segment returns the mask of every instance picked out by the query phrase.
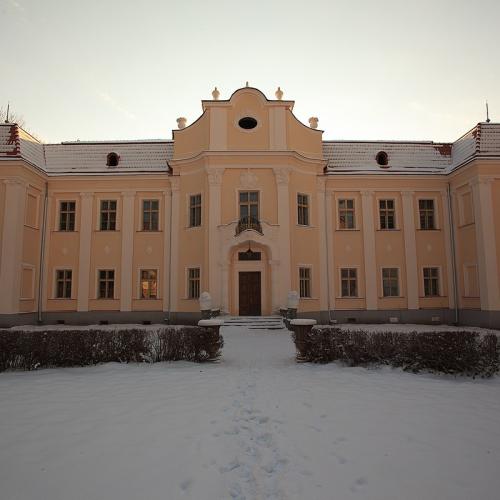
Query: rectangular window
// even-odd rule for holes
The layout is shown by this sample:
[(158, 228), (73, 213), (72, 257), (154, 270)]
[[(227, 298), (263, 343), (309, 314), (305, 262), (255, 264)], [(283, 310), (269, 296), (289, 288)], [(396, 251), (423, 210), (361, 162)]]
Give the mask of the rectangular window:
[(159, 231), (159, 200), (143, 200), (143, 206), (142, 215), (143, 213), (142, 222), (142, 231)]
[(357, 268), (342, 268), (341, 271), (341, 293), (342, 297), (357, 297), (358, 294), (357, 289)]
[(355, 220), (354, 199), (341, 199), (338, 201), (339, 217), (339, 229), (355, 229)]
[(393, 199), (385, 199), (383, 200), (379, 200), (379, 209), (380, 225), (380, 229), (385, 230), (390, 230), (396, 228), (395, 219), (395, 203)]
[(311, 298), (311, 269), (306, 267), (299, 269), (299, 278), (300, 298)]
[(309, 196), (305, 194), (300, 194), (300, 192), (297, 196), (298, 218), (298, 224), (300, 225), (309, 226)]
[(419, 208), (420, 230), (434, 230), (435, 228), (434, 200), (430, 199), (420, 199), (419, 202)]
[(56, 270), (56, 298), (65, 299), (71, 299), (72, 281), (72, 270)]
[(383, 290), (383, 297), (399, 297), (399, 285), (398, 268), (382, 268)]
[(259, 191), (243, 191), (239, 193), (239, 204), (240, 220), (243, 220), (247, 222), (257, 222), (259, 219)]
[(114, 270), (98, 270), (98, 299), (114, 299), (114, 283), (115, 275)]
[(100, 207), (100, 231), (116, 231), (116, 224), (117, 204), (116, 200), (101, 200)]
[(201, 226), (201, 194), (190, 195), (189, 219), (189, 227), (196, 227)]
[(141, 299), (157, 299), (157, 270), (145, 270), (141, 270), (140, 280), (141, 292)]
[(423, 268), (424, 284), (424, 295), (427, 297), (434, 297), (440, 295), (439, 288), (439, 269), (434, 267), (429, 268)]
[(188, 299), (198, 299), (200, 295), (200, 268), (188, 268)]
[(59, 230), (60, 231), (75, 231), (75, 224), (76, 202), (74, 201), (61, 201), (60, 204)]

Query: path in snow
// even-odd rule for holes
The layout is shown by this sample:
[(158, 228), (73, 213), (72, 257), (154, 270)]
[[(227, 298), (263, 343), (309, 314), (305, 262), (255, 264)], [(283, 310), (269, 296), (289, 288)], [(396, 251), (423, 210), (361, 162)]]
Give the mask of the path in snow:
[(181, 362), (150, 365), (128, 365), (108, 364), (94, 367), (7, 373), (0, 374), (0, 499), (5, 500), (107, 500), (166, 499), (171, 500), (272, 499), (306, 500), (356, 499), (385, 500), (442, 500), (497, 499), (500, 486), (500, 379), (476, 380), (427, 375), (413, 375), (390, 369), (345, 368), (334, 365), (296, 364), (289, 332), (250, 331), (237, 327), (224, 327), (225, 351), (221, 363), (200, 365)]

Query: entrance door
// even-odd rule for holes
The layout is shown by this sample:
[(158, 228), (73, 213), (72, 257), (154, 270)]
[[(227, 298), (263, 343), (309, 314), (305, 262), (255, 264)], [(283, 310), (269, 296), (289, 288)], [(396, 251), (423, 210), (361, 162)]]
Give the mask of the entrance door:
[(261, 316), (261, 272), (239, 272), (239, 314), (242, 316)]

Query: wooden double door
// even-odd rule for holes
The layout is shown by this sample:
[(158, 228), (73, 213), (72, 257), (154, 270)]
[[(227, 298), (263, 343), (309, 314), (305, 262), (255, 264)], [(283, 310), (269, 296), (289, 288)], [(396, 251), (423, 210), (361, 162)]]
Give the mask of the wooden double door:
[(239, 316), (261, 316), (261, 272), (239, 272)]

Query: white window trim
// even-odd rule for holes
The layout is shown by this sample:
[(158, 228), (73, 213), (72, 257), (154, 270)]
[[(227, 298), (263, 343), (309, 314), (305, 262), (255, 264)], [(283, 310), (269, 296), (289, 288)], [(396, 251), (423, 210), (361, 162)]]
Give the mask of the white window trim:
[[(80, 228), (80, 219), (79, 215), (80, 211), (80, 199), (77, 197), (73, 198), (64, 196), (65, 197), (56, 197), (55, 200), (56, 205), (54, 227), (54, 232), (67, 233), (79, 232)], [(61, 202), (75, 202), (75, 226), (74, 231), (68, 231), (60, 230), (60, 226)]]
[[(335, 209), (336, 231), (358, 231), (358, 214), (357, 199), (355, 196), (335, 195)], [(340, 211), (339, 202), (342, 200), (353, 200), (354, 212), (354, 228), (340, 228)]]
[(236, 220), (239, 221), (240, 219), (240, 213), (239, 209), (240, 205), (239, 196), (240, 192), (258, 192), (259, 194), (258, 208), (259, 208), (258, 214), (258, 218), (259, 222), (263, 222), (262, 213), (263, 215), (263, 203), (262, 188), (246, 188), (236, 187), (235, 195), (236, 199)]
[[(406, 295), (402, 295), (402, 285), (401, 266), (391, 265), (386, 265), (384, 266), (380, 266), (380, 299), (389, 299), (404, 298)], [(398, 290), (399, 294), (395, 296), (384, 296), (383, 283), (383, 269), (398, 269)]]
[[(338, 290), (337, 299), (359, 299), (364, 297), (360, 295), (360, 265), (339, 265), (337, 269), (338, 279), (338, 286), (339, 286)], [(356, 296), (342, 296), (342, 275), (341, 273), (342, 269), (356, 269), (357, 291), (358, 292)]]
[[(421, 266), (420, 277), (422, 294), (420, 298), (429, 299), (437, 298), (445, 296), (443, 292), (442, 265), (427, 264)], [(425, 288), (424, 269), (426, 268), (438, 268), (438, 284), (439, 294), (434, 296), (425, 296)]]
[[(204, 224), (204, 194), (201, 190), (197, 192), (191, 192), (186, 194), (186, 219), (185, 230), (194, 230), (203, 228)], [(201, 222), (199, 226), (190, 226), (190, 200), (191, 196), (195, 196), (200, 194), (201, 198)]]
[[(297, 227), (304, 227), (302, 228), (314, 227), (314, 224), (312, 224), (312, 193), (308, 191), (296, 191), (295, 196), (295, 215), (296, 223)], [(307, 196), (308, 202), (308, 224), (299, 224), (298, 217), (298, 195), (303, 195)]]
[[(387, 195), (385, 196), (380, 194), (375, 196), (376, 204), (377, 225), (376, 226), (378, 231), (389, 231), (387, 232), (396, 231), (401, 231), (400, 220), (402, 216), (400, 210), (400, 203), (398, 195)], [(393, 200), (394, 202), (395, 225), (395, 229), (382, 229), (380, 222), (380, 200)]]
[[(164, 201), (165, 203), (164, 197), (159, 194), (149, 196), (145, 195), (140, 195), (136, 198), (139, 204), (139, 207), (138, 214), (139, 212), (137, 231), (145, 233), (159, 233), (163, 232), (163, 221)], [(143, 221), (143, 201), (149, 201), (159, 201), (158, 224), (158, 231), (150, 230), (144, 230), (142, 225)]]
[[(315, 295), (315, 286), (313, 274), (313, 265), (311, 264), (298, 263), (297, 266), (298, 287), (299, 297), (300, 300), (314, 300), (318, 298)], [(308, 297), (300, 297), (300, 269), (303, 268), (308, 268), (310, 271), (310, 296)]]
[(184, 300), (197, 301), (200, 299), (198, 298), (193, 298), (189, 297), (189, 269), (193, 269), (198, 268), (200, 272), (200, 275), (199, 279), (200, 283), (200, 296), (202, 292), (202, 276), (203, 278), (202, 266), (199, 264), (190, 264), (192, 265), (187, 265), (184, 270), (184, 282), (185, 286), (184, 295)]
[[(162, 300), (161, 288), (160, 284), (161, 282), (160, 275), (160, 271), (159, 267), (155, 266), (145, 266), (147, 265), (138, 267), (137, 278), (137, 300), (146, 301)], [(141, 298), (141, 272), (144, 270), (155, 270), (157, 275), (157, 294), (156, 298)], [(145, 198), (148, 199), (150, 198)]]
[[(100, 301), (111, 300), (117, 300), (117, 292), (116, 288), (117, 276), (117, 271), (115, 267), (100, 267), (95, 269), (95, 299)], [(114, 277), (113, 298), (99, 298), (99, 271), (114, 271)]]
[(28, 297), (23, 297), (22, 294), (22, 274), (21, 275), (20, 299), (21, 300), (34, 300), (35, 296), (35, 282), (36, 266), (28, 263), (22, 263), (21, 268), (21, 273), (26, 269), (28, 269), (32, 271), (32, 276), (30, 288), (30, 296)]
[[(53, 269), (53, 279), (52, 294), (51, 298), (55, 300), (64, 300), (62, 301), (71, 300), (76, 300), (75, 281), (75, 269), (71, 266), (66, 266), (62, 267), (60, 266)], [(57, 297), (57, 271), (70, 270), (72, 274), (71, 285), (71, 297), (67, 298)]]
[[(434, 231), (441, 230), (440, 217), (439, 207), (438, 202), (438, 197), (435, 195), (423, 196), (425, 195), (418, 195), (416, 198), (417, 220), (417, 226), (420, 231)], [(423, 229), (420, 224), (420, 211), (419, 204), (420, 200), (433, 200), (434, 204), (434, 217), (435, 225), (434, 229), (428, 230), (430, 229)]]
[[(111, 196), (106, 196), (100, 193), (95, 196), (96, 204), (96, 212), (97, 214), (95, 228), (96, 231), (106, 233), (108, 232), (112, 233), (117, 232), (121, 230), (121, 196), (117, 192), (115, 198), (114, 194)], [(109, 201), (116, 201), (116, 223), (114, 231), (110, 230), (100, 230), (101, 214), (101, 201)]]

